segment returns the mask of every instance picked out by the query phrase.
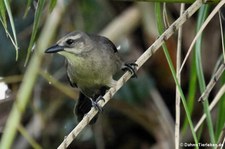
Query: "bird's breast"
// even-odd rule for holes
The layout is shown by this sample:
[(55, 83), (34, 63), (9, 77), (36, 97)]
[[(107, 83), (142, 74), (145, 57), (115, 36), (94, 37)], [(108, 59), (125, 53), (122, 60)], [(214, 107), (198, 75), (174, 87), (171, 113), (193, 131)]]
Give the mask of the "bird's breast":
[(105, 54), (96, 52), (92, 52), (90, 53), (84, 57), (79, 57), (68, 59), (68, 65), (67, 72), (69, 77), (71, 81), (77, 85), (81, 90), (94, 90), (102, 87), (103, 86), (112, 87), (114, 82), (113, 77), (114, 74), (119, 70), (120, 66), (120, 61), (115, 58), (113, 58), (114, 55)]
[(113, 73), (104, 71), (104, 66), (97, 64), (97, 62), (93, 61), (89, 61), (84, 59), (77, 62), (68, 64), (67, 72), (69, 77), (70, 77), (70, 80), (77, 84), (79, 86), (91, 86), (89, 87), (96, 86), (105, 85), (109, 83), (111, 78), (112, 78)]

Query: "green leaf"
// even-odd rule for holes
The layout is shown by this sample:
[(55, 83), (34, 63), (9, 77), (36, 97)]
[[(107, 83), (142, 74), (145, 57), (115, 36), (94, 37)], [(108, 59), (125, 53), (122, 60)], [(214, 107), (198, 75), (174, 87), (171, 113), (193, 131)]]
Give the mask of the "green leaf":
[[(195, 49), (196, 68), (197, 76), (200, 89), (201, 93), (203, 93), (206, 88), (206, 85), (203, 71), (202, 64), (201, 56), (202, 42), (202, 34), (196, 42)], [(215, 144), (215, 134), (213, 129), (213, 125), (210, 111), (209, 110), (209, 104), (207, 99), (203, 102), (203, 106), (204, 112), (206, 115), (206, 120), (209, 132), (210, 139), (211, 143)], [(204, 5), (200, 10), (198, 16), (197, 27), (197, 31), (198, 31), (206, 18), (209, 12), (210, 5)], [(215, 148), (214, 146), (213, 148)]]
[[(188, 108), (184, 94), (180, 84), (176, 76), (175, 67), (174, 69), (173, 63), (171, 58), (167, 47), (165, 43), (163, 43), (162, 47), (168, 63), (174, 80), (179, 92), (181, 99), (182, 102), (184, 107), (189, 124), (191, 131), (196, 145), (198, 142), (196, 134), (194, 130), (193, 123), (191, 119), (190, 113)], [(164, 30), (163, 20), (162, 18), (161, 7), (160, 3), (155, 3), (155, 12), (157, 21), (157, 25), (159, 34), (163, 34)], [(199, 148), (197, 145), (196, 148)]]
[(24, 17), (26, 17), (31, 7), (31, 3), (32, 1), (31, 0), (27, 0), (27, 4), (26, 9), (24, 15)]
[(7, 1), (9, 0), (4, 0), (4, 3), (8, 14), (11, 27), (12, 28), (13, 38), (12, 38), (7, 29), (5, 25), (5, 30), (7, 34), (10, 38), (10, 39), (14, 46), (16, 51), (16, 61), (18, 58), (18, 48), (19, 50), (17, 40), (15, 27), (12, 14), (9, 2)]
[(30, 57), (31, 51), (34, 44), (37, 32), (38, 29), (41, 16), (41, 15), (43, 11), (45, 0), (39, 0), (38, 2), (37, 9), (35, 13), (34, 23), (32, 31), (31, 39), (27, 50), (27, 54), (25, 64), (26, 66)]
[(0, 0), (0, 11), (1, 21), (5, 29), (6, 27), (7, 29), (7, 24), (6, 17), (5, 8), (3, 0)]
[[(187, 100), (187, 104), (190, 114), (191, 115), (192, 115), (195, 103), (195, 99), (197, 84), (197, 80), (196, 67), (196, 63), (195, 58), (192, 58), (191, 65), (190, 74), (189, 83), (190, 81), (189, 85), (188, 94)], [(184, 123), (182, 129), (182, 131), (181, 131), (183, 135), (185, 134), (187, 130), (188, 122), (187, 117), (185, 117)], [(193, 55), (195, 56), (194, 53)]]
[(54, 8), (56, 4), (57, 0), (51, 0), (50, 5), (50, 10), (51, 12)]

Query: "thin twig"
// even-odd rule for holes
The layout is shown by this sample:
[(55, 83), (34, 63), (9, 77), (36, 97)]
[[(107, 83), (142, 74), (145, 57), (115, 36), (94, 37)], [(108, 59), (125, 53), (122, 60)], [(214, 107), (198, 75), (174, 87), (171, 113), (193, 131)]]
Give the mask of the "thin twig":
[[(223, 128), (221, 132), (217, 143), (218, 145), (217, 149), (221, 148), (222, 149), (224, 145), (225, 139), (225, 122)], [(220, 145), (221, 145), (221, 146), (220, 147)]]
[[(168, 28), (149, 48), (137, 59), (136, 64), (139, 65), (135, 68), (138, 70), (161, 46), (164, 42), (166, 40), (172, 35), (173, 35), (176, 30), (181, 26), (200, 8), (203, 3), (202, 4), (202, 0), (197, 0)], [(72, 131), (69, 135), (65, 137), (64, 141), (62, 142), (58, 148), (59, 149), (63, 149), (68, 147), (69, 145), (77, 136), (97, 113), (97, 110), (93, 108), (84, 116), (84, 117), (80, 122)], [(126, 72), (117, 82), (115, 86), (109, 89), (109, 90), (104, 96), (105, 101), (104, 103), (101, 99), (98, 103), (99, 105), (103, 107), (112, 97), (123, 85), (126, 81), (128, 81), (131, 76), (132, 75), (128, 72)]]
[(225, 64), (225, 53), (224, 40), (224, 35), (223, 30), (224, 32), (223, 27), (222, 19), (221, 12), (221, 11), (218, 12), (219, 16), (220, 29), (221, 33), (220, 31), (221, 35), (221, 39), (222, 47), (223, 54), (224, 62)]
[[(175, 149), (179, 149), (180, 132), (180, 103), (181, 99), (180, 101), (180, 96), (178, 87), (176, 87), (176, 109), (175, 130)], [(181, 63), (181, 53), (182, 37), (182, 27), (180, 27), (178, 31), (178, 35), (177, 48), (177, 52), (176, 73), (178, 79), (179, 85), (181, 82), (181, 75), (178, 70), (180, 69)], [(180, 13), (180, 17), (183, 14), (185, 6), (185, 4), (181, 4)]]
[(193, 49), (193, 47), (195, 44), (199, 36), (200, 36), (207, 25), (212, 19), (214, 16), (224, 4), (225, 2), (225, 0), (221, 0), (219, 4), (218, 2), (218, 4), (213, 10), (202, 25), (195, 37), (192, 42), (185, 57), (183, 62), (179, 71), (180, 74), (182, 70), (185, 63), (186, 63), (187, 59), (188, 58), (190, 54), (192, 49)]
[(225, 56), (224, 52), (225, 54), (224, 45), (224, 41), (222, 22), (220, 12), (219, 10), (219, 20), (220, 24), (221, 36), (222, 47), (223, 57), (224, 59), (222, 64), (219, 68), (215, 73), (214, 75), (208, 84), (205, 90), (202, 94), (200, 98), (198, 99), (199, 103), (200, 101), (204, 101), (208, 96), (211, 91), (222, 74), (224, 72), (225, 68)]
[(224, 136), (223, 141), (221, 145), (221, 148), (219, 149), (222, 149), (225, 144), (225, 138)]
[(74, 92), (74, 90), (70, 87), (68, 87), (68, 86), (61, 83), (52, 76), (47, 72), (45, 72), (42, 70), (40, 70), (39, 73), (42, 77), (57, 89), (72, 99), (77, 99), (78, 97), (78, 92)]
[(24, 137), (25, 137), (29, 143), (32, 147), (32, 148), (37, 149), (42, 149), (41, 145), (39, 144), (37, 143), (39, 142), (35, 142), (37, 141), (32, 138), (32, 137), (27, 131), (20, 123), (18, 126), (19, 133), (20, 132), (23, 136)]
[[(208, 84), (205, 90), (202, 94), (200, 98), (197, 100), (200, 102), (204, 101), (206, 99), (218, 80), (224, 71), (225, 69), (225, 58), (224, 58), (223, 64), (222, 62), (222, 64), (216, 72)], [(216, 9), (219, 13), (219, 18), (220, 24), (221, 34), (222, 46), (223, 58), (224, 56), (225, 57), (225, 55), (224, 54), (224, 43), (222, 23), (220, 15), (220, 11), (219, 11)], [(223, 5), (225, 2), (225, 0), (224, 2)]]
[[(225, 85), (223, 85), (220, 89), (219, 91), (209, 106), (209, 111), (211, 111), (219, 101), (224, 94), (225, 92)], [(205, 115), (204, 113), (196, 125), (194, 129), (195, 131), (196, 133), (197, 131), (200, 127), (201, 125), (204, 121), (206, 117), (206, 113)]]
[(8, 84), (21, 82), (23, 78), (23, 75), (11, 75), (13, 76), (9, 76), (2, 78), (0, 78), (0, 82), (4, 82)]
[(225, 68), (225, 63), (223, 62), (220, 66), (219, 68), (214, 75), (208, 84), (205, 90), (202, 94), (200, 98), (198, 100), (199, 102), (203, 102), (206, 98), (207, 99), (208, 96), (211, 91), (222, 74), (224, 72)]

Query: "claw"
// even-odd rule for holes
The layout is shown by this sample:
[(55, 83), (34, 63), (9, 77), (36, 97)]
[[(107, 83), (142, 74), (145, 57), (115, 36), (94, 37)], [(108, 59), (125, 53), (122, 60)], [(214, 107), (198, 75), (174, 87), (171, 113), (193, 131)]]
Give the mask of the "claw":
[(131, 73), (132, 77), (133, 78), (137, 78), (136, 71), (136, 67), (139, 66), (135, 63), (125, 63), (122, 69), (124, 71), (129, 71)]
[(105, 101), (105, 99), (101, 96), (99, 96), (96, 100), (95, 102), (91, 97), (90, 99), (93, 107), (97, 110), (101, 112), (103, 111), (102, 107), (98, 104), (98, 101), (102, 100)]
[(96, 100), (96, 102), (100, 102), (98, 101), (103, 100), (105, 103), (105, 100), (101, 94)]

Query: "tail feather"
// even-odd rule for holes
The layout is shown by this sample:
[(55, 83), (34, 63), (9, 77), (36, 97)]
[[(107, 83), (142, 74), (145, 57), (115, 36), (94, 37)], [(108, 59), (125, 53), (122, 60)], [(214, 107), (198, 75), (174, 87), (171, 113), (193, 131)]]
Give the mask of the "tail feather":
[[(76, 114), (78, 122), (80, 122), (83, 118), (85, 115), (86, 114), (91, 110), (92, 106), (91, 100), (87, 97), (84, 94), (80, 93), (80, 96), (76, 104), (74, 109), (74, 113)], [(98, 113), (90, 122), (90, 124), (94, 124), (96, 121), (98, 117)]]
[[(74, 110), (75, 115), (76, 113), (77, 119), (80, 122), (83, 118), (85, 115), (86, 114), (90, 111), (93, 105), (92, 104), (91, 100), (81, 92), (80, 91), (80, 95), (78, 100), (76, 104)], [(92, 96), (93, 100), (99, 99), (97, 98), (100, 96), (104, 96), (104, 93), (105, 95), (107, 89), (109, 88), (105, 86), (104, 86), (99, 89), (99, 93), (95, 95)], [(98, 117), (98, 112), (97, 114), (90, 122), (90, 124), (94, 124), (96, 121)]]

